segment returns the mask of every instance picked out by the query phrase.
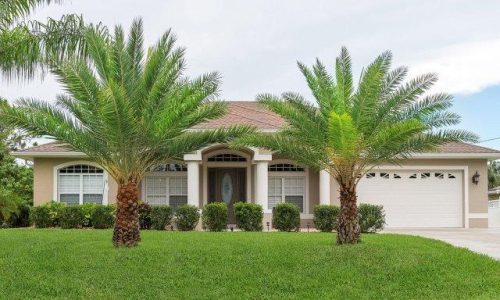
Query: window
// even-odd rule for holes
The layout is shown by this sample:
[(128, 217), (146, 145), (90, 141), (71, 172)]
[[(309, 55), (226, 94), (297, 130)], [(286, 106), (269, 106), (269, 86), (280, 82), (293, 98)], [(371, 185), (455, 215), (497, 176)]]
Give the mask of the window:
[(434, 174), (436, 178), (440, 179), (444, 179), (444, 174), (442, 173), (436, 173)]
[(152, 205), (169, 205), (174, 208), (182, 205), (187, 204), (187, 176), (147, 176), (145, 189), (147, 202)]
[(305, 183), (304, 177), (300, 176), (286, 177), (273, 177), (269, 177), (268, 186), (268, 193), (269, 197), (268, 202), (268, 208), (271, 209), (275, 207), (279, 203), (285, 202), (288, 203), (292, 203), (298, 206), (300, 213), (304, 211), (305, 186), (304, 181)]
[(411, 179), (416, 179), (417, 178), (417, 174), (415, 173), (411, 175), (408, 177)]
[(233, 154), (218, 154), (220, 155), (215, 155), (208, 158), (208, 161), (227, 162), (245, 162), (246, 160), (246, 158), (239, 155)]
[(376, 173), (367, 173), (366, 176), (367, 179), (372, 178), (374, 178), (376, 175)]
[(90, 203), (103, 204), (104, 192), (104, 171), (98, 167), (80, 164), (81, 165), (74, 165), (59, 169), (58, 172), (58, 201), (72, 205)]
[(451, 179), (455, 179), (456, 177), (452, 174), (448, 174), (448, 178)]
[(389, 173), (380, 173), (380, 177), (385, 179), (389, 179)]
[(150, 169), (150, 171), (155, 172), (186, 172), (187, 170), (187, 166), (183, 164), (167, 163), (169, 164), (161, 164)]
[(394, 173), (393, 176), (394, 179), (401, 179), (401, 176), (398, 174)]
[(304, 170), (304, 168), (303, 167), (291, 164), (273, 164), (268, 167), (268, 171), (271, 172), (303, 172)]

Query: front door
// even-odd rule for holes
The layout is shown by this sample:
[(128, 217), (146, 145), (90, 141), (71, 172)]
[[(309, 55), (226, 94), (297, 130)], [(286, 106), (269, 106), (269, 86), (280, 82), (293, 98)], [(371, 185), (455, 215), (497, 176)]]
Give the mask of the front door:
[(228, 207), (228, 224), (235, 224), (234, 203), (241, 201), (246, 202), (246, 168), (208, 168), (208, 202), (225, 202)]

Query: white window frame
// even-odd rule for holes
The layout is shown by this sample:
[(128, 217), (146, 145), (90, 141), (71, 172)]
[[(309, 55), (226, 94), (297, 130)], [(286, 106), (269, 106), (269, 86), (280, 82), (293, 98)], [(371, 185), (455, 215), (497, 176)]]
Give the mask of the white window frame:
[[(102, 176), (103, 175), (104, 186), (103, 187), (103, 199), (102, 204), (107, 206), (108, 202), (108, 194), (109, 190), (108, 181), (108, 175), (107, 171), (97, 164), (93, 162), (85, 161), (72, 161), (57, 165), (53, 167), (53, 199), (58, 202), (60, 202), (59, 183), (59, 170), (70, 166), (77, 165), (86, 165), (96, 167), (103, 170)], [(83, 178), (82, 173), (72, 173), (75, 175), (80, 175), (80, 182), (79, 201), (79, 205), (83, 205)]]
[(190, 187), (187, 187), (185, 195), (178, 194), (172, 195), (170, 193), (170, 179), (176, 177), (182, 177), (186, 178), (186, 187), (188, 183), (187, 180), (187, 171), (167, 171), (163, 172), (150, 172), (146, 173), (143, 182), (141, 186), (141, 192), (143, 201), (148, 202), (147, 196), (147, 182), (148, 178), (155, 177), (166, 178), (166, 194), (167, 198), (166, 201), (166, 205), (170, 205), (170, 196), (186, 196), (186, 199), (188, 194), (187, 189)]
[[(281, 203), (285, 203), (285, 178), (291, 178), (302, 177), (304, 182), (303, 193), (303, 211), (300, 213), (302, 218), (309, 215), (309, 168), (306, 167), (289, 160), (274, 160), (269, 162), (269, 166), (277, 164), (291, 164), (299, 166), (304, 168), (304, 171), (288, 171), (278, 172), (268, 171), (268, 181), (272, 178), (281, 178)], [(269, 204), (265, 209), (267, 211), (272, 211), (272, 208), (269, 208)], [(293, 196), (292, 194), (288, 196)], [(267, 202), (269, 203), (269, 198)], [(268, 198), (270, 197), (268, 194)]]

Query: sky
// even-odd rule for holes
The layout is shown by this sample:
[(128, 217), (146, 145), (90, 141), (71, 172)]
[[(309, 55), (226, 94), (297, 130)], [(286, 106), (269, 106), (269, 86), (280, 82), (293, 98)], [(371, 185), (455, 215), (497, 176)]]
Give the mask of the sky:
[[(224, 100), (254, 100), (257, 94), (267, 92), (278, 94), (287, 91), (300, 92), (312, 101), (312, 97), (296, 65), (297, 60), (310, 65), (319, 57), (333, 72), (333, 63), (342, 46), (347, 46), (352, 57), (355, 76), (380, 53), (388, 49), (394, 54), (394, 66), (408, 65), (411, 77), (428, 72), (438, 73), (440, 80), (431, 92), (448, 92), (455, 96), (454, 111), (463, 116), (460, 127), (478, 133), (483, 141), (500, 137), (500, 30), (500, 1), (448, 1), (322, 1), (228, 0), (224, 1), (208, 0), (191, 1), (145, 0), (72, 0), (59, 5), (38, 8), (33, 17), (42, 21), (48, 16), (56, 18), (66, 13), (81, 13), (87, 21), (101, 22), (110, 27), (120, 24), (125, 28), (129, 27), (134, 18), (143, 17), (146, 46), (153, 43), (170, 27), (178, 39), (178, 46), (186, 47), (187, 75), (194, 76), (213, 71), (220, 72), (222, 79), (220, 98)], [(11, 101), (25, 96), (53, 102), (61, 89), (51, 76), (29, 82), (0, 80), (0, 95)], [(500, 138), (479, 145), (500, 149)]]

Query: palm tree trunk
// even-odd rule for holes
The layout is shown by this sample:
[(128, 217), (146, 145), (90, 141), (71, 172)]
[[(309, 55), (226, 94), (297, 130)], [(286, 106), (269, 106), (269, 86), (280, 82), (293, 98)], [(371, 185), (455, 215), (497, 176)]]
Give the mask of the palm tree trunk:
[(340, 185), (340, 203), (341, 203), (339, 216), (338, 216), (337, 243), (338, 245), (347, 244), (357, 244), (360, 240), (360, 228), (358, 222), (357, 200), (357, 196), (354, 187)]
[(117, 208), (116, 219), (113, 236), (113, 246), (118, 247), (122, 246), (131, 247), (136, 246), (140, 240), (138, 209), (138, 187), (137, 182), (133, 180), (129, 180), (129, 182), (120, 184), (118, 189), (117, 200)]

